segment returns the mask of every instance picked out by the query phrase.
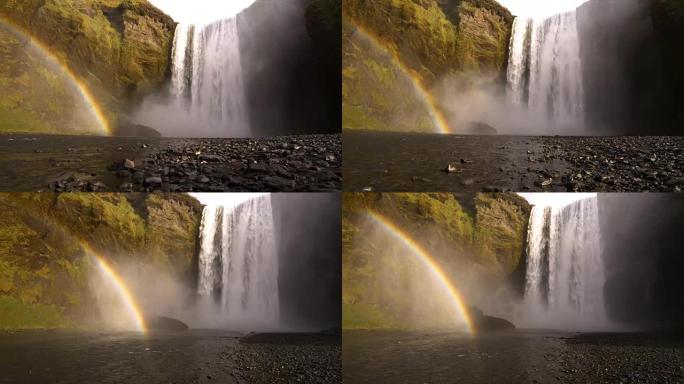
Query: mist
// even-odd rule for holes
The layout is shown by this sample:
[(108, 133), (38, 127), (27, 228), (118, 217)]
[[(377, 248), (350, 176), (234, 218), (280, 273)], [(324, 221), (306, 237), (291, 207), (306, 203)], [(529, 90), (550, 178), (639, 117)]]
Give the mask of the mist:
[[(171, 80), (156, 93), (148, 97), (130, 111), (130, 121), (151, 127), (168, 137), (256, 137), (295, 134), (322, 133), (337, 133), (340, 129), (339, 63), (332, 64), (327, 51), (335, 48), (319, 44), (330, 33), (305, 15), (312, 0), (258, 0), (236, 16), (235, 32), (219, 26), (228, 20), (218, 21), (206, 26), (195, 26), (192, 38), (186, 43), (180, 43), (176, 37)], [(179, 28), (180, 33), (185, 34), (188, 30)], [(183, 53), (192, 55), (181, 59)]]
[[(676, 195), (628, 194), (586, 194), (579, 197), (569, 194), (563, 198), (557, 194), (526, 194), (525, 198), (535, 204), (526, 228), (524, 253), (513, 271), (504, 272), (484, 259), (477, 259), (468, 245), (459, 240), (445, 238), (440, 227), (419, 220), (408, 222), (401, 216), (402, 227), (442, 270), (468, 307), (482, 310), (486, 315), (506, 319), (518, 328), (570, 332), (607, 332), (679, 330), (684, 319), (683, 279), (684, 261), (681, 257), (682, 241), (679, 233), (684, 223), (684, 198)], [(350, 308), (344, 323), (353, 330), (355, 326), (355, 311), (362, 313), (361, 324), (378, 324), (383, 327), (420, 330), (464, 330), (464, 324), (460, 315), (453, 310), (453, 303), (438, 278), (427, 269), (418, 254), (390, 229), (351, 208), (344, 218), (356, 225), (352, 242), (346, 244), (344, 262), (348, 266), (343, 301)], [(389, 222), (398, 212), (389, 205), (376, 202)], [(476, 235), (472, 249), (479, 247)], [(400, 324), (390, 323), (397, 318)], [(375, 311), (368, 303), (378, 307)]]
[(492, 134), (492, 129), (483, 129), (481, 124), (489, 125), (502, 135), (540, 135), (585, 136), (639, 134), (669, 134), (677, 129), (675, 121), (676, 110), (672, 82), (668, 80), (664, 57), (652, 20), (648, 0), (590, 0), (579, 6), (576, 11), (570, 9), (560, 14), (537, 15), (530, 19), (522, 13), (516, 20), (509, 49), (507, 73), (469, 73), (457, 76), (452, 75), (438, 80), (432, 91), (445, 113), (453, 132), (461, 134)]
[(281, 321), (285, 328), (299, 330), (316, 330), (339, 329), (341, 322), (341, 314), (340, 301), (342, 285), (341, 276), (341, 249), (340, 228), (341, 195), (325, 193), (283, 193), (272, 195), (275, 227), (275, 235), (279, 260), (279, 281), (280, 287)]
[[(190, 270), (197, 276), (179, 275), (148, 257), (132, 257), (109, 255), (112, 260), (119, 260), (113, 268), (121, 278), (145, 318), (151, 319), (161, 316), (181, 320), (193, 329), (219, 329), (238, 332), (290, 332), (319, 331), (339, 328), (341, 319), (339, 299), (341, 294), (340, 243), (340, 194), (293, 194), (251, 195), (249, 199), (241, 201), (227, 197), (225, 206), (218, 198), (210, 198), (211, 204), (205, 208), (202, 229), (202, 244)], [(129, 330), (135, 328), (132, 315), (114, 284), (94, 269), (88, 280), (99, 315), (94, 317), (106, 328)], [(230, 268), (225, 269), (221, 266), (225, 251), (230, 253)], [(269, 270), (273, 265), (277, 270)]]
[(606, 264), (607, 281), (605, 291), (608, 314), (614, 319), (630, 326), (645, 329), (657, 329), (680, 328), (684, 322), (684, 299), (681, 294), (684, 290), (684, 281), (681, 277), (684, 272), (684, 258), (681, 257), (684, 244), (680, 233), (684, 223), (684, 198), (678, 195), (670, 194), (599, 194), (604, 259)]

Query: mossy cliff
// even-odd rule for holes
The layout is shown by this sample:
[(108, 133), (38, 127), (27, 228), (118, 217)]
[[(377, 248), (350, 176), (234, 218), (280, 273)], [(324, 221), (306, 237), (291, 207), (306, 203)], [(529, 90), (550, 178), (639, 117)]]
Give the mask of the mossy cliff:
[(344, 0), (343, 8), (343, 129), (368, 129), (430, 131), (434, 129), (424, 108), (420, 110), (421, 101), (414, 90), (415, 84), (428, 90), (438, 86), (437, 82), (447, 77), (457, 79), (458, 86), (465, 88), (483, 80), (497, 82), (505, 72), (513, 15), (494, 0)]
[[(486, 281), (503, 282), (513, 275), (523, 261), (530, 206), (523, 198), (514, 194), (481, 194), (462, 203), (455, 195), (444, 193), (416, 194), (395, 193), (389, 194), (344, 194), (342, 231), (343, 237), (343, 327), (347, 329), (372, 328), (407, 328), (438, 327), (450, 324), (452, 316), (430, 284), (424, 284), (424, 266), (417, 258), (407, 257), (406, 245), (395, 237), (388, 236), (380, 224), (371, 219), (369, 212), (379, 214), (409, 236), (434, 258), (448, 276), (467, 297), (476, 297), (478, 282)], [(432, 316), (414, 316), (417, 298), (422, 309), (428, 308)]]
[(192, 281), (198, 244), (197, 237), (202, 211), (200, 203), (187, 195), (177, 194), (60, 194), (28, 193), (24, 194), (0, 194), (0, 204), (3, 214), (0, 218), (0, 328), (29, 328), (80, 327), (92, 325), (97, 319), (88, 278), (93, 272), (93, 261), (83, 244), (109, 260), (115, 267), (131, 262), (139, 262), (166, 272), (171, 276), (182, 281)]
[[(59, 62), (65, 63), (91, 91), (116, 130), (119, 115), (127, 103), (134, 101), (158, 87), (168, 76), (175, 23), (172, 19), (144, 0), (0, 0), (0, 16), (25, 31), (50, 49)], [(77, 97), (64, 80), (58, 78), (55, 70), (46, 65), (35, 52), (27, 52), (16, 34), (10, 38), (9, 29), (0, 29), (0, 64), (5, 67), (0, 73), (0, 81), (3, 91), (0, 95), (0, 132), (33, 131), (48, 133), (80, 133), (84, 130), (78, 119), (73, 119), (74, 114), (84, 114), (83, 107), (62, 108)], [(31, 82), (47, 81), (47, 85), (40, 87)], [(46, 91), (41, 97), (35, 93)]]

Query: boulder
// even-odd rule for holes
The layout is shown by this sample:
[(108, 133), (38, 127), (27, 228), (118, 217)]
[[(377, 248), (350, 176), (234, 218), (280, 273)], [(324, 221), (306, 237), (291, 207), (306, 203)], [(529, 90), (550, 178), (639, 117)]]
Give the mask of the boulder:
[(504, 319), (486, 315), (478, 308), (473, 306), (469, 306), (468, 310), (473, 326), (476, 331), (489, 331), (510, 330), (516, 328), (514, 324)]
[(189, 326), (183, 322), (177, 319), (161, 316), (157, 316), (155, 317), (147, 318), (146, 321), (147, 328), (150, 330), (165, 331), (187, 331), (189, 328)]
[(465, 134), (476, 135), (497, 135), (498, 131), (493, 127), (485, 123), (477, 122), (472, 122), (467, 124), (464, 130)]

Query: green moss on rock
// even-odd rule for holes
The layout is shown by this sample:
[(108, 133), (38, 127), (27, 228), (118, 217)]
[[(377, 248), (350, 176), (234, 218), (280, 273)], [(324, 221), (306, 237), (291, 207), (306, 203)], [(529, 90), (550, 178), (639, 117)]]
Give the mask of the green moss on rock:
[[(13, 328), (87, 326), (97, 319), (94, 299), (88, 286), (93, 266), (84, 244), (116, 265), (135, 262), (156, 268), (181, 281), (191, 279), (198, 245), (197, 237), (203, 208), (198, 201), (186, 195), (110, 194), (56, 194), (28, 193), (24, 194), (0, 194), (0, 207), (3, 211), (0, 221), (0, 300), (4, 300), (13, 315), (6, 320), (0, 319), (0, 328)], [(31, 320), (44, 314), (50, 320), (43, 324)]]
[[(413, 87), (432, 89), (441, 78), (454, 77), (467, 87), (472, 77), (483, 77), (497, 82), (505, 71), (513, 17), (510, 12), (493, 0), (345, 0), (343, 7), (343, 128), (403, 131), (434, 131), (429, 109)], [(367, 35), (374, 43), (368, 43)]]
[[(126, 104), (141, 97), (157, 87), (165, 81), (169, 72), (172, 42), (175, 26), (173, 20), (144, 0), (34, 0), (28, 1), (0, 0), (0, 15), (14, 23), (51, 49), (57, 60), (64, 63), (85, 82), (105, 111), (115, 128), (121, 112)], [(53, 81), (55, 90), (41, 94), (42, 87), (28, 85), (15, 91), (15, 95), (0, 95), (0, 113), (3, 105), (11, 104), (6, 110), (13, 111), (16, 117), (8, 119), (0, 132), (24, 132), (28, 130), (46, 133), (77, 133), (88, 130), (80, 120), (69, 121), (75, 113), (83, 114), (84, 108), (69, 108), (61, 115), (60, 99), (52, 97), (55, 92), (67, 93), (70, 87), (62, 79)], [(0, 52), (11, 50), (13, 55), (27, 55), (23, 48), (8, 44), (2, 39)], [(14, 60), (16, 66), (41, 67), (34, 57), (30, 60)], [(26, 115), (35, 117), (41, 124), (34, 124)], [(58, 99), (51, 108), (42, 105)], [(12, 103), (18, 97), (22, 99), (22, 104)], [(75, 96), (72, 90), (69, 99), (73, 100)], [(5, 62), (4, 58), (0, 56), (0, 63)], [(48, 113), (58, 114), (57, 118)]]

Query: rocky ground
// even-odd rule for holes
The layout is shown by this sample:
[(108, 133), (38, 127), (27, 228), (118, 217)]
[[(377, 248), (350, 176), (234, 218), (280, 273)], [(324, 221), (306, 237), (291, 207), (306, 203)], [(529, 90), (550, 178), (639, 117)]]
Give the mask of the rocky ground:
[(603, 383), (684, 383), (684, 340), (681, 335), (665, 334), (585, 334), (565, 339), (568, 349), (557, 355), (548, 359), (557, 364), (565, 382), (582, 383), (588, 382)]
[(343, 360), (344, 380), (356, 383), (392, 382), (397, 383), (657, 383), (684, 383), (684, 344), (682, 335), (662, 334), (591, 334), (583, 335), (522, 331), (481, 333), (474, 336), (455, 333), (414, 333), (353, 331), (344, 333)]
[(562, 182), (570, 192), (581, 191), (640, 192), (644, 191), (657, 192), (681, 192), (684, 188), (684, 137), (641, 137), (628, 136), (624, 137), (592, 138), (545, 138), (547, 152), (554, 149), (559, 149), (557, 156), (571, 165), (570, 172), (562, 176)]
[(447, 136), (441, 135), (363, 132), (349, 132), (344, 135), (345, 144), (344, 149), (345, 166), (344, 171), (345, 191), (450, 191), (465, 193), (515, 191), (568, 192), (681, 192), (684, 188), (684, 137), (534, 137), (512, 136)]
[(0, 383), (61, 383), (146, 384), (150, 383), (201, 384), (304, 383), (341, 383), (341, 350), (340, 333), (329, 332), (306, 334), (272, 334), (244, 336), (228, 332), (194, 330), (178, 332), (152, 332), (145, 334), (121, 332), (41, 331), (4, 332), (0, 330)]
[(242, 339), (239, 348), (225, 353), (222, 356), (232, 362), (238, 368), (232, 372), (236, 378), (249, 383), (340, 383), (342, 374), (341, 367), (341, 335), (337, 333), (321, 333), (317, 334), (257, 334)]
[(148, 139), (38, 136), (34, 137), (12, 136), (0, 139), (0, 149), (3, 153), (0, 163), (0, 191), (34, 191), (47, 190), (59, 192), (95, 191), (100, 192), (200, 192), (245, 191), (286, 192), (290, 191), (309, 192), (339, 191), (342, 187), (342, 145), (340, 135), (309, 135), (254, 139), (188, 139), (154, 138)]

